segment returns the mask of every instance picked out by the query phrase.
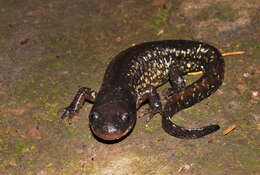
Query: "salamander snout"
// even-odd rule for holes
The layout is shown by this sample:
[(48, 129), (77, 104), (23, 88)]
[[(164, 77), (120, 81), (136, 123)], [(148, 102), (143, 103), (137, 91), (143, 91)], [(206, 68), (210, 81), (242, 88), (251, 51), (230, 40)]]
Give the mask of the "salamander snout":
[(116, 140), (121, 138), (124, 136), (132, 129), (135, 122), (135, 116), (134, 116), (127, 112), (119, 113), (111, 115), (110, 113), (106, 113), (106, 114), (99, 112), (94, 112), (90, 113), (89, 119), (90, 123), (90, 127), (92, 131), (97, 137), (102, 139), (105, 140)]

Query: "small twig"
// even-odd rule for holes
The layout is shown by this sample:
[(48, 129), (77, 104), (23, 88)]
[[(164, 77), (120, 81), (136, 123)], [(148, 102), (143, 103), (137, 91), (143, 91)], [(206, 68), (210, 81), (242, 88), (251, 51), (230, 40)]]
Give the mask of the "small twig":
[(240, 55), (245, 54), (245, 51), (235, 51), (237, 52), (232, 52), (222, 53), (222, 56), (227, 56)]
[(231, 125), (226, 129), (223, 131), (223, 135), (227, 135), (228, 134), (235, 129), (236, 129), (236, 125), (234, 124), (232, 125)]
[(201, 71), (197, 72), (191, 72), (186, 75), (200, 75), (204, 73)]
[(162, 29), (158, 31), (156, 35), (159, 36), (163, 34), (164, 33), (164, 29)]

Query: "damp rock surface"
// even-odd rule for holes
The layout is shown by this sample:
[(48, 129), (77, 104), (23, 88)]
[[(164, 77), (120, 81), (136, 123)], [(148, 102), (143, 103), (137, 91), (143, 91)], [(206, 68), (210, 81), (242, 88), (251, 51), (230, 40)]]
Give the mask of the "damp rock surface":
[[(111, 1), (103, 0), (76, 0), (72, 1), (66, 0), (22, 1), (21, 0), (0, 1), (0, 135), (0, 174), (18, 175), (22, 174), (33, 175), (103, 175), (141, 175), (145, 174), (154, 175), (173, 175), (177, 174), (198, 175), (222, 175), (226, 174), (245, 175), (256, 175), (260, 173), (259, 163), (260, 145), (259, 141), (260, 91), (260, 3), (256, 0), (215, 0), (211, 1), (201, 0), (172, 1), (168, 0), (115, 0)], [(219, 124), (222, 128), (217, 132), (204, 138), (193, 140), (181, 140), (167, 135), (161, 128), (161, 116), (157, 114), (146, 127), (146, 116), (139, 118), (133, 132), (126, 138), (117, 144), (105, 144), (96, 140), (90, 132), (88, 122), (88, 115), (92, 105), (86, 104), (79, 115), (72, 120), (71, 124), (65, 121), (61, 121), (57, 112), (68, 105), (79, 87), (86, 86), (98, 90), (102, 81), (105, 69), (113, 57), (121, 51), (135, 44), (149, 41), (166, 39), (185, 39), (198, 40), (212, 44), (223, 52), (230, 52), (243, 50), (247, 54), (225, 57), (225, 79), (223, 85), (216, 93), (200, 103), (175, 115), (172, 119), (178, 124), (189, 127), (198, 127), (210, 124)], [(236, 129), (224, 136), (222, 132), (231, 125), (236, 125)], [(198, 77), (186, 77), (189, 84)], [(137, 112), (141, 117), (147, 104)]]

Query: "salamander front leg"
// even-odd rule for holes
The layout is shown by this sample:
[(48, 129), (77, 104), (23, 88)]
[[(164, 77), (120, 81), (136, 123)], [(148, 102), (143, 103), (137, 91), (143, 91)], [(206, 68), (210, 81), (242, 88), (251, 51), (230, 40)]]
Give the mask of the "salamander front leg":
[(61, 115), (61, 119), (69, 118), (67, 119), (70, 120), (80, 111), (80, 110), (83, 106), (85, 102), (85, 101), (94, 102), (96, 96), (96, 92), (95, 91), (90, 89), (90, 88), (85, 87), (81, 87), (78, 91), (76, 95), (75, 95), (73, 100), (69, 106), (63, 109), (63, 114)]
[(149, 115), (147, 122), (148, 122), (152, 119), (155, 114), (160, 113), (161, 113), (162, 109), (162, 107), (159, 94), (158, 93), (156, 90), (156, 88), (152, 86), (148, 86), (150, 87), (145, 88), (142, 93), (141, 97), (138, 101), (137, 106), (141, 105), (141, 104), (147, 100), (149, 101), (150, 107), (148, 111), (147, 112)]
[(185, 88), (185, 82), (182, 76), (181, 77), (181, 73), (175, 68), (171, 68), (169, 73), (169, 77), (170, 83), (172, 87), (165, 90), (163, 94), (165, 94), (163, 95), (167, 97), (165, 98), (168, 98), (175, 94), (179, 93), (181, 91)]

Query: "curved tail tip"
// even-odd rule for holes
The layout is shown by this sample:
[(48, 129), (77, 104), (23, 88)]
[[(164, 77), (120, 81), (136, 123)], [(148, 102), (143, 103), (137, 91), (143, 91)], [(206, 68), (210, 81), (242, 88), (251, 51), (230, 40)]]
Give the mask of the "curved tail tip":
[(219, 125), (211, 125), (200, 128), (187, 128), (179, 126), (173, 123), (171, 124), (173, 125), (168, 125), (167, 127), (163, 127), (164, 129), (168, 134), (178, 138), (185, 139), (196, 139), (210, 134), (214, 132), (215, 132), (220, 129)]
[(210, 134), (214, 132), (215, 132), (220, 129), (220, 126), (218, 125), (208, 125), (210, 126), (206, 126), (198, 129), (190, 129), (192, 130), (186, 129), (190, 131), (186, 132), (183, 136), (184, 136), (184, 138), (190, 139), (194, 139), (202, 137)]
[(220, 129), (220, 126), (218, 125), (209, 125), (211, 126), (206, 126), (204, 129), (206, 130), (207, 128), (208, 132), (212, 131), (210, 132), (214, 132)]

